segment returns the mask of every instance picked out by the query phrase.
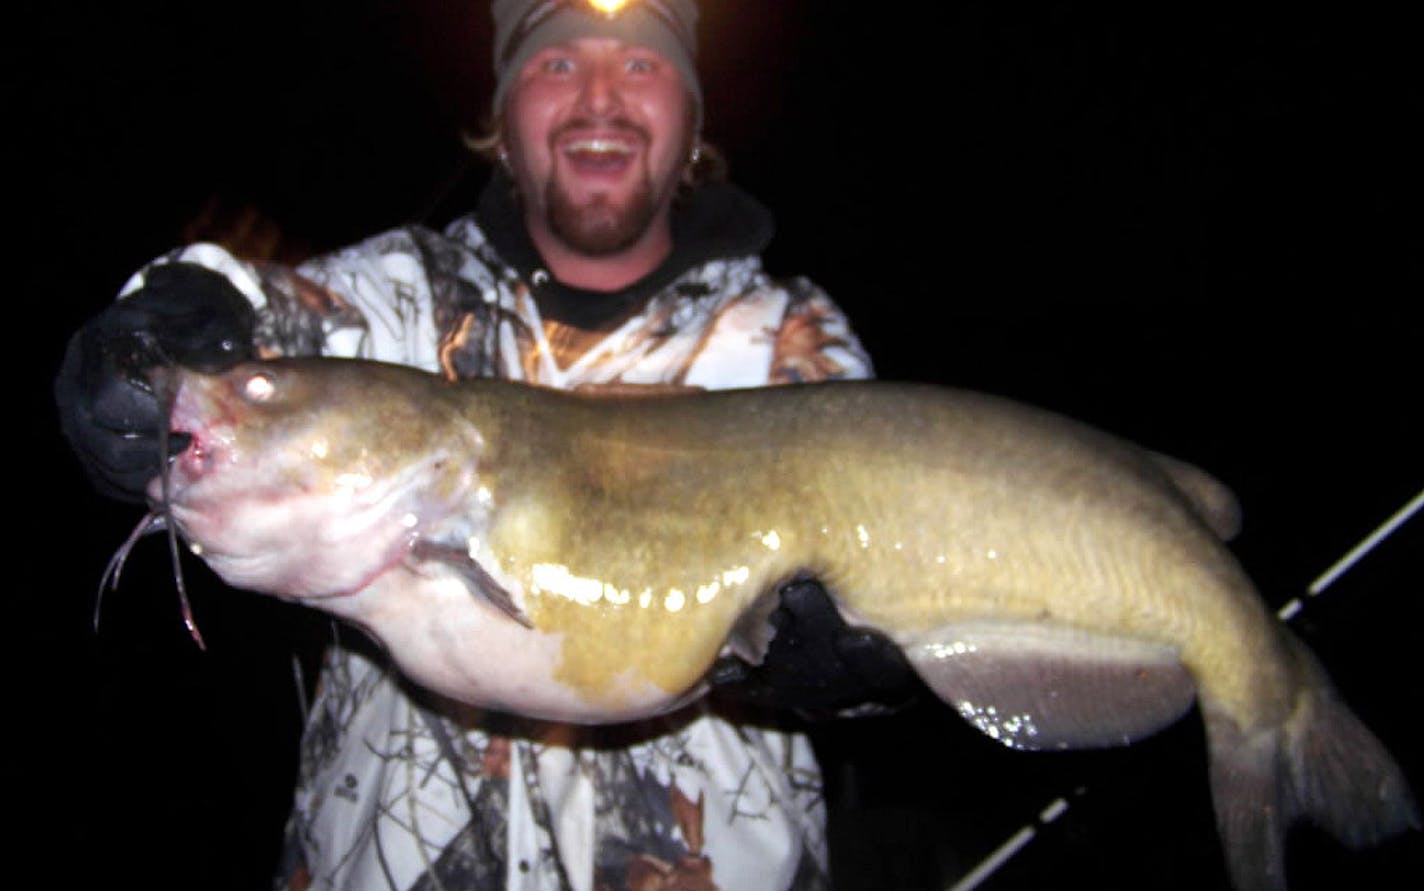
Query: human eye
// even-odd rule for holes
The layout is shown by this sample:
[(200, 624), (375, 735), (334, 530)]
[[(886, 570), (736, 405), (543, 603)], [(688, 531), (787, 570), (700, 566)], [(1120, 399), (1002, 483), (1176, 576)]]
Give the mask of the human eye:
[(545, 73), (550, 74), (566, 74), (572, 72), (574, 68), (574, 64), (572, 60), (566, 56), (552, 55), (545, 58), (540, 65), (540, 70)]
[(657, 64), (656, 60), (646, 56), (634, 55), (626, 58), (624, 64), (625, 72), (632, 74), (651, 74), (657, 70)]

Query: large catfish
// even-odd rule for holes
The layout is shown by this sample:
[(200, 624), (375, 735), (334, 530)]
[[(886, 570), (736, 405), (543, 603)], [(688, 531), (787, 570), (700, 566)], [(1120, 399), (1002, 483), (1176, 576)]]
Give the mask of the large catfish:
[(230, 584), (313, 605), (368, 630), (413, 681), (462, 701), (565, 722), (618, 722), (668, 710), (701, 693), (704, 672), (728, 647), (756, 659), (767, 641), (767, 614), (778, 585), (801, 575), (822, 580), (849, 622), (876, 628), (896, 642), (931, 688), (983, 731), (1018, 749), (1121, 745), (1158, 730), (1198, 703), (1206, 724), (1215, 810), (1232, 878), (1239, 888), (1282, 888), (1283, 834), (1293, 818), (1309, 817), (1349, 844), (1370, 843), (1419, 823), (1403, 774), (1378, 741), (1337, 698), (1315, 660), (1268, 611), (1222, 540), (1236, 524), (1231, 494), (1202, 472), (1056, 415), (988, 396), (936, 387), (864, 382), (642, 398), (594, 398), (495, 380), (454, 383), (406, 367), (320, 358), (249, 364), (212, 376), (173, 370), (172, 429), (192, 437), (171, 471), (166, 508), (184, 539)]

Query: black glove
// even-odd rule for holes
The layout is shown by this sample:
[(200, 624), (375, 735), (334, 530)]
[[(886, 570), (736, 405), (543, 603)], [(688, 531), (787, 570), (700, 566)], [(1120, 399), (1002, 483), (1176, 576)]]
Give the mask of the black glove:
[(779, 605), (770, 613), (769, 621), (777, 631), (759, 667), (733, 657), (722, 657), (714, 665), (707, 678), (717, 694), (759, 707), (792, 709), (804, 717), (817, 718), (893, 711), (908, 705), (924, 689), (900, 649), (884, 635), (872, 630), (848, 626), (821, 585), (814, 581), (796, 581), (781, 589)]
[[(179, 262), (155, 267), (147, 272), (144, 286), (87, 322), (71, 339), (54, 386), (62, 430), (99, 492), (124, 501), (143, 502), (146, 484), (161, 471), (158, 432), (168, 422), (144, 372), (155, 366), (173, 364), (205, 371), (218, 371), (253, 355), (254, 309), (226, 277), (204, 267)], [(170, 444), (170, 456), (186, 447), (186, 437), (175, 436)]]

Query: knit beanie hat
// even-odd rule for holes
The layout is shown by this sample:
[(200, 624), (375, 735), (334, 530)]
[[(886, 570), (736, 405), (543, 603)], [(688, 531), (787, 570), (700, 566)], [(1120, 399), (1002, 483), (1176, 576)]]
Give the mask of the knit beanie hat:
[(545, 47), (583, 37), (612, 37), (627, 43), (650, 47), (675, 64), (693, 98), (700, 127), (702, 96), (694, 61), (696, 51), (695, 38), (698, 10), (694, 0), (555, 0), (491, 0), (495, 26), (494, 63), (497, 81), (492, 108), (499, 114), (515, 77), (529, 58)]

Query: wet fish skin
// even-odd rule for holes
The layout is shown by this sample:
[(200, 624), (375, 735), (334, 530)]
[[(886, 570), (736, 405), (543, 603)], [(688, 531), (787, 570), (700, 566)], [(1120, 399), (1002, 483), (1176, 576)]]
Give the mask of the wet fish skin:
[(698, 694), (705, 669), (729, 643), (755, 657), (759, 622), (778, 583), (804, 573), (821, 578), (849, 619), (891, 635), (933, 689), (980, 729), (1019, 749), (1129, 743), (1170, 723), (1198, 701), (1206, 723), (1213, 794), (1229, 868), (1238, 888), (1282, 888), (1282, 838), (1292, 819), (1308, 816), (1351, 844), (1370, 843), (1419, 823), (1409, 790), (1394, 760), (1337, 698), (1312, 656), (1265, 610), (1250, 581), (1220, 539), (1235, 529), (1230, 494), (1204, 474), (1067, 419), (993, 397), (934, 387), (863, 382), (633, 399), (598, 399), (499, 381), (449, 383), (403, 367), (326, 359), (245, 365), (215, 376), (179, 372), (172, 427), (193, 437), (174, 469), (172, 511), (177, 526), (229, 583), (325, 608), (369, 630), (412, 679), (456, 699), (564, 721), (619, 721), (667, 710)]

